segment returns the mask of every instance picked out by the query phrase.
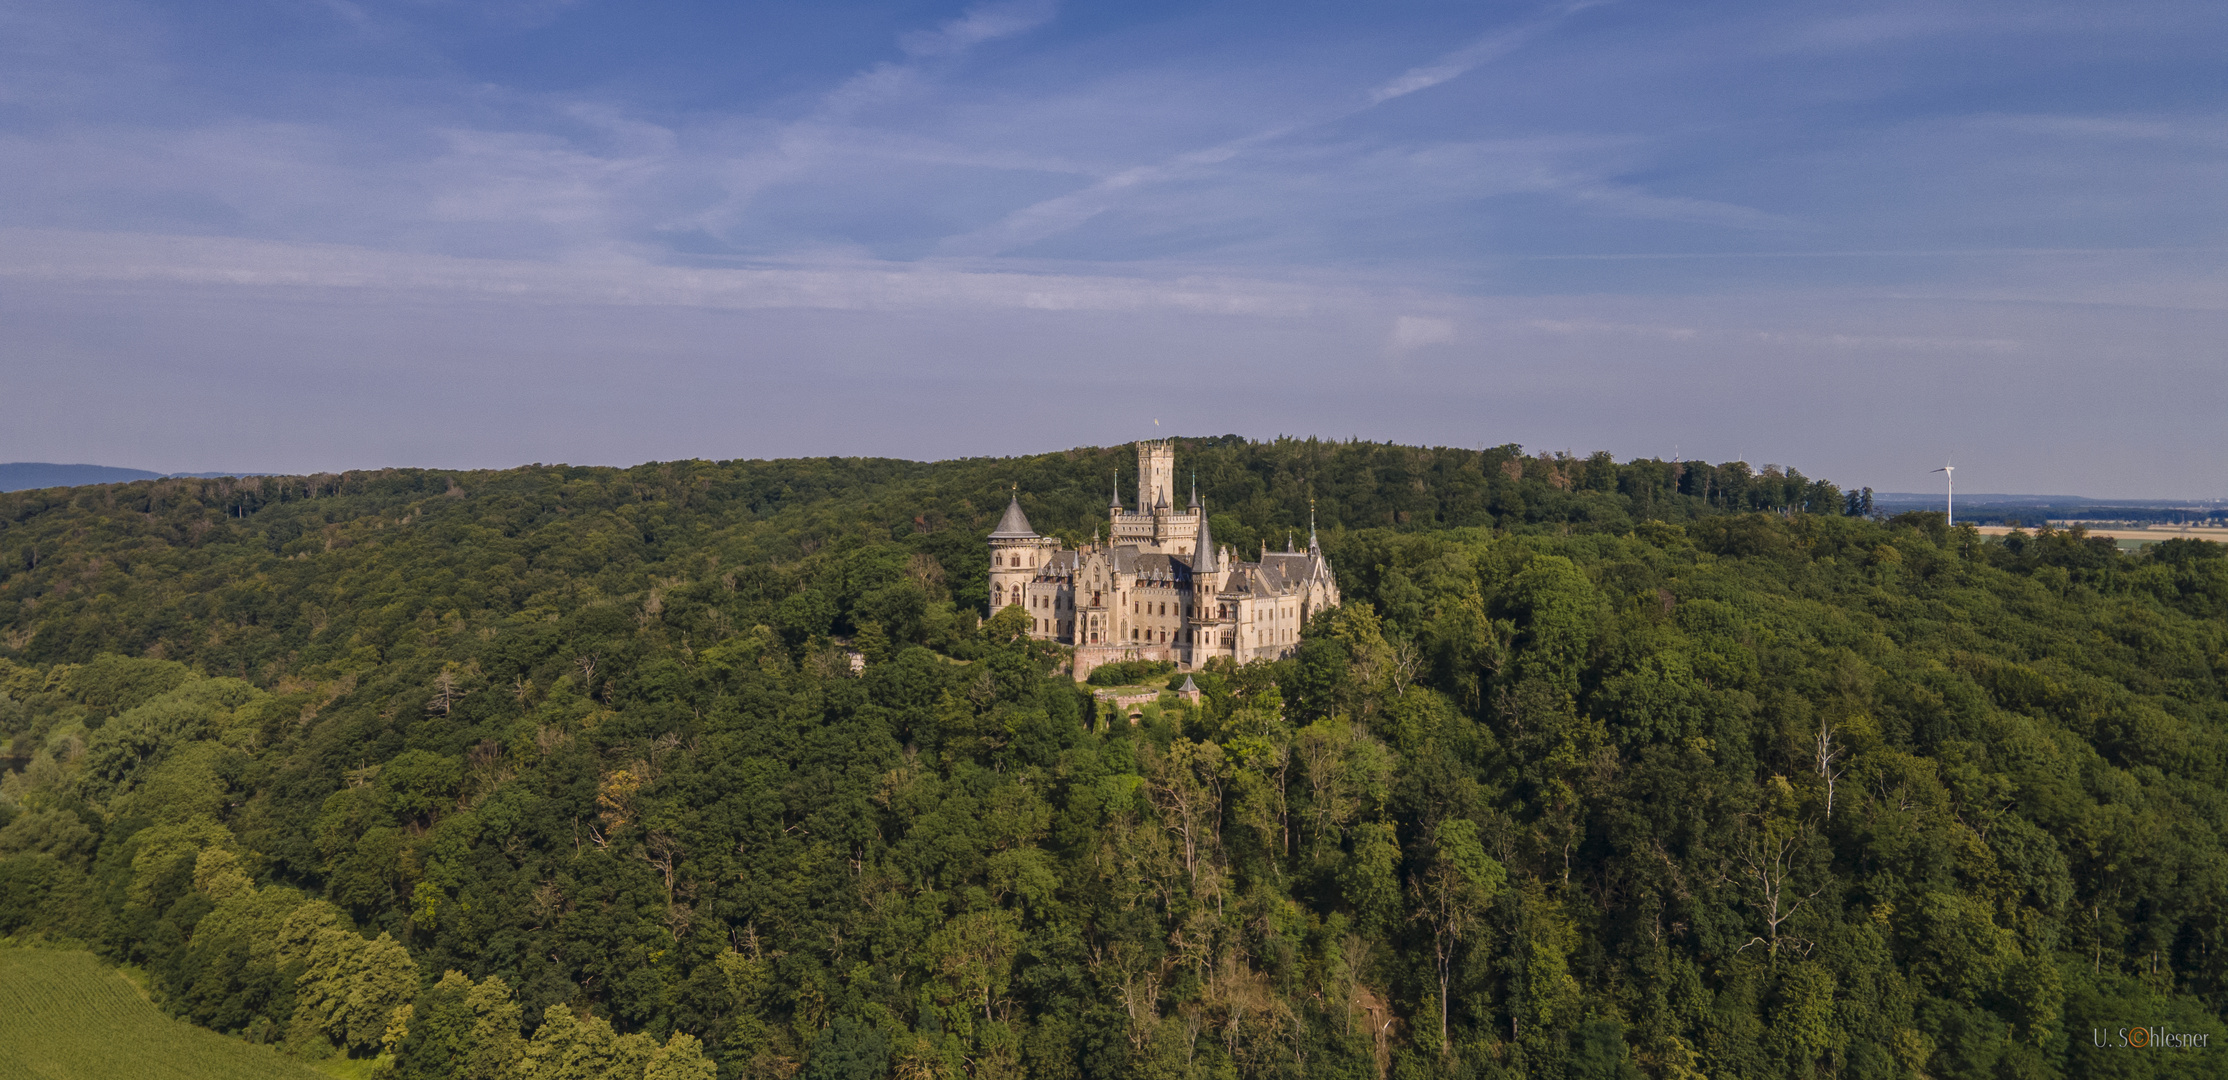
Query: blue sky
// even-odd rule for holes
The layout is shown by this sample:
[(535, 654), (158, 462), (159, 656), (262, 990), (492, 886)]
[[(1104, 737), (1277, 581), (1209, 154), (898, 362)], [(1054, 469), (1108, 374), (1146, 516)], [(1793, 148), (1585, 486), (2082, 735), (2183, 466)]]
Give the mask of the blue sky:
[(2215, 2), (2047, 3), (758, 3), (382, 0), (0, 1), (0, 459), (263, 470), (852, 453), (924, 457), (1037, 451), (1163, 432), (1321, 435), (1773, 462), (1879, 489), (1918, 489), (1950, 454), (1972, 490), (2228, 496), (2219, 431), (2228, 397), (2228, 7)]

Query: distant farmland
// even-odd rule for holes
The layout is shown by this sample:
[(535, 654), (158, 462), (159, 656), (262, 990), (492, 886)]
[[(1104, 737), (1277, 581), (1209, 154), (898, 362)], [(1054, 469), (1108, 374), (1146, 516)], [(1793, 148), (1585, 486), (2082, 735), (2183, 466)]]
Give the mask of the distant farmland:
[(85, 952), (0, 947), (0, 1080), (253, 1080), (326, 1080), (321, 1073), (268, 1047), (252, 1045), (172, 1019), (150, 1004), (126, 978)]

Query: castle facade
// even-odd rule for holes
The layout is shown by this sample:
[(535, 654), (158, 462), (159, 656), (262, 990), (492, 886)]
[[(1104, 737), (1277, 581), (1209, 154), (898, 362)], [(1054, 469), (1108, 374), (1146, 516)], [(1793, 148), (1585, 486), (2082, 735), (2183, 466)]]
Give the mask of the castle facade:
[(1115, 486), (1106, 541), (1070, 551), (1060, 540), (1036, 534), (1015, 496), (990, 538), (990, 611), (1019, 605), (1031, 616), (1032, 636), (1073, 646), (1078, 680), (1103, 663), (1128, 660), (1170, 661), (1189, 671), (1220, 655), (1238, 663), (1288, 656), (1296, 649), (1304, 623), (1316, 612), (1339, 603), (1337, 584), (1311, 525), (1306, 551), (1262, 552), (1257, 561), (1240, 561), (1228, 546), (1216, 544), (1195, 488), (1182, 512), (1174, 504), (1175, 467), (1172, 440), (1139, 442), (1138, 509), (1126, 509)]

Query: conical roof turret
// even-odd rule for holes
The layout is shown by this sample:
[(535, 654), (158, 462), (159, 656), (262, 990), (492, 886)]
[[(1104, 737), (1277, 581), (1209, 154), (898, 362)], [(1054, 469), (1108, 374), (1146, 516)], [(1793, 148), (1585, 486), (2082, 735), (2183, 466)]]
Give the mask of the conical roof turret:
[(1034, 530), (1018, 502), (1018, 495), (1016, 491), (995, 530), (990, 535), (990, 539), (1033, 539), (1039, 536)]
[(1199, 515), (1199, 523), (1192, 567), (1193, 574), (1218, 572), (1217, 556), (1207, 515), (1203, 508)]

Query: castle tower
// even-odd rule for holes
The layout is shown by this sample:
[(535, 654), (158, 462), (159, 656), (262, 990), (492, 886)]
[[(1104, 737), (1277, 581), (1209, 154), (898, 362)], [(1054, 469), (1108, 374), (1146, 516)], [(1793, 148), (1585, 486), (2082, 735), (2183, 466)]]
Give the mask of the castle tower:
[(1036, 575), (1057, 542), (1036, 533), (1019, 505), (1017, 491), (998, 525), (988, 538), (991, 558), (989, 613), (994, 615), (1003, 608), (1023, 602), (1025, 585)]
[(1161, 506), (1174, 507), (1174, 449), (1172, 440), (1149, 440), (1138, 442), (1140, 511), (1149, 513), (1153, 508)]

